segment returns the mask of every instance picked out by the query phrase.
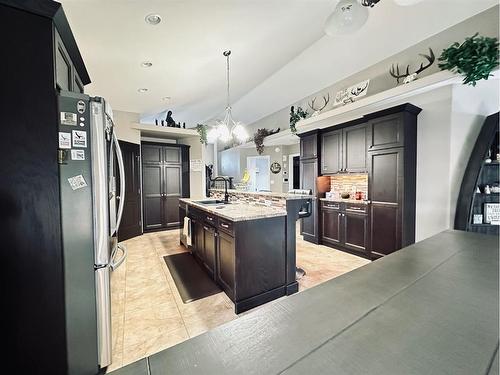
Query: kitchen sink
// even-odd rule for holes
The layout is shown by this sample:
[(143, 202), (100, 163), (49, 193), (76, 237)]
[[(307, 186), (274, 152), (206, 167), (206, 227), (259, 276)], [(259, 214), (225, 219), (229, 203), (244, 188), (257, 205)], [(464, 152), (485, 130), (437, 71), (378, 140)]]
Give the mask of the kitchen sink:
[(194, 201), (192, 202), (204, 205), (219, 205), (230, 204), (230, 202), (226, 202), (223, 200), (201, 200), (197, 201)]

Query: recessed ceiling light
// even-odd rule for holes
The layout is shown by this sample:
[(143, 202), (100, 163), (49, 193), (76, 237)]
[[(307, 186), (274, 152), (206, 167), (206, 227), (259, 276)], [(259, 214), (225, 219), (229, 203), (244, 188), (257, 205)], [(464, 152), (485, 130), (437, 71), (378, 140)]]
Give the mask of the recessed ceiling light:
[(157, 25), (161, 22), (161, 18), (160, 15), (156, 14), (150, 14), (145, 17), (146, 24), (147, 23), (151, 25)]
[(145, 61), (141, 63), (141, 67), (146, 68), (148, 68), (152, 66), (153, 65), (152, 62), (148, 61)]
[(138, 89), (139, 94), (140, 93), (144, 93), (148, 91), (148, 89), (146, 88), (142, 88)]

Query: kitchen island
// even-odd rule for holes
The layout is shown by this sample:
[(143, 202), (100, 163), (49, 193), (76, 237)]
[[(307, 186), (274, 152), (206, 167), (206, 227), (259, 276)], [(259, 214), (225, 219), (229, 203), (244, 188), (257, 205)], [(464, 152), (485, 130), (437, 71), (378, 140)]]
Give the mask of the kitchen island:
[[(189, 248), (195, 258), (235, 304), (235, 312), (240, 313), (285, 295), (293, 294), (298, 291), (298, 284), (295, 277), (296, 266), (295, 231), (295, 223), (297, 219), (310, 214), (309, 209), (312, 197), (291, 197), (286, 202), (285, 207), (253, 204), (238, 201), (226, 203), (214, 200), (199, 201), (188, 199), (180, 199), (180, 214), (190, 218), (191, 236), (191, 244)], [(185, 243), (185, 233), (181, 232), (181, 242)]]
[[(283, 300), (273, 302), (261, 308), (213, 330), (158, 353), (134, 365), (153, 375), (181, 374), (373, 374), (498, 374), (499, 298), (498, 237), (459, 231), (445, 231), (334, 279)], [(118, 371), (117, 375), (128, 374), (126, 367)]]

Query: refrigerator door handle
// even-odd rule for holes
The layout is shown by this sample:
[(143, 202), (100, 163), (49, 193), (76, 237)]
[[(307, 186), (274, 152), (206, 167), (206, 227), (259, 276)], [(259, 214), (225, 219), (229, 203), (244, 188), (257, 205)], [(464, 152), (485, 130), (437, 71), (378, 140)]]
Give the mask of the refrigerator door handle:
[(122, 244), (117, 244), (116, 249), (120, 249), (122, 252), (122, 256), (117, 260), (115, 260), (115, 256), (118, 251), (114, 251), (112, 255), (112, 259), (110, 265), (111, 270), (113, 271), (115, 270), (123, 263), (127, 256), (128, 252), (126, 246)]
[(117, 158), (118, 169), (120, 180), (120, 185), (119, 196), (117, 196), (118, 203), (119, 202), (115, 228), (112, 228), (111, 235), (112, 237), (116, 233), (120, 225), (123, 213), (124, 206), (125, 200), (125, 170), (120, 146), (117, 138), (115, 133), (113, 131), (112, 137), (112, 141)]

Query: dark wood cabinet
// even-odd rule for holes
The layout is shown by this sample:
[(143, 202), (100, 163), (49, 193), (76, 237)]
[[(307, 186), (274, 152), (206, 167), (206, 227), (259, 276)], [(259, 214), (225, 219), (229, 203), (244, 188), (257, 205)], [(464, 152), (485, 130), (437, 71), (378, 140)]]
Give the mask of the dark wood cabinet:
[(317, 158), (318, 154), (318, 133), (309, 134), (301, 137), (300, 144), (300, 155), (301, 159)]
[(235, 272), (235, 238), (223, 232), (218, 232), (218, 245), (217, 268), (217, 280), (220, 286), (221, 285), (228, 296), (233, 300), (234, 298)]
[(343, 215), (344, 245), (354, 251), (360, 252), (364, 255), (368, 255), (368, 214), (364, 213), (353, 212), (347, 209)]
[(375, 118), (368, 121), (368, 126), (370, 131), (370, 135), (368, 147), (368, 151), (397, 147), (403, 147), (405, 134), (404, 129), (404, 113), (396, 113), (380, 117)]
[(187, 166), (182, 157), (184, 147), (179, 145), (169, 145), (150, 143), (142, 143), (142, 152), (143, 190), (144, 231), (180, 227), (180, 223), (178, 207), (179, 205), (179, 198), (187, 196), (183, 185), (185, 178), (185, 172), (183, 166)]
[(326, 132), (321, 135), (321, 174), (332, 174), (342, 172), (367, 172), (367, 145), (369, 129), (365, 124), (361, 124)]
[(217, 245), (216, 240), (216, 232), (215, 228), (211, 227), (212, 226), (203, 225), (203, 263), (208, 272), (212, 278), (215, 278), (216, 272), (215, 274), (216, 266), (216, 249)]
[(364, 257), (369, 258), (369, 238), (368, 234), (369, 228), (369, 214), (368, 205), (361, 204), (327, 201), (321, 201), (322, 232), (321, 239), (322, 243), (339, 249), (348, 251)]
[(344, 172), (367, 172), (367, 145), (369, 133), (369, 127), (365, 124), (353, 126), (343, 129), (342, 136), (343, 134), (343, 153), (342, 151), (343, 160), (342, 165)]
[(370, 169), (369, 191), (371, 203), (371, 211), (372, 223), (370, 231), (371, 247), (372, 255), (375, 257), (389, 254), (403, 247), (402, 242), (403, 212), (402, 207), (403, 203), (404, 185), (404, 148), (391, 148), (391, 149), (375, 151), (369, 153), (370, 158), (369, 171)]
[[(318, 161), (315, 157), (311, 159), (301, 160), (300, 170), (301, 180), (301, 189), (307, 189), (312, 191), (313, 196), (315, 196), (317, 191), (316, 182), (318, 174)], [(317, 200), (314, 200), (312, 204), (312, 213), (309, 217), (301, 219), (301, 233), (304, 239), (316, 243), (319, 241), (318, 230), (318, 217), (317, 213), (318, 211)]]
[(342, 130), (335, 130), (322, 134), (321, 139), (321, 174), (337, 173), (342, 171)]
[(192, 248), (193, 255), (199, 260), (203, 263), (204, 253), (204, 237), (203, 224), (202, 219), (192, 218), (193, 237)]
[(330, 243), (335, 245), (341, 243), (341, 213), (339, 204), (329, 204), (322, 206), (322, 241)]

